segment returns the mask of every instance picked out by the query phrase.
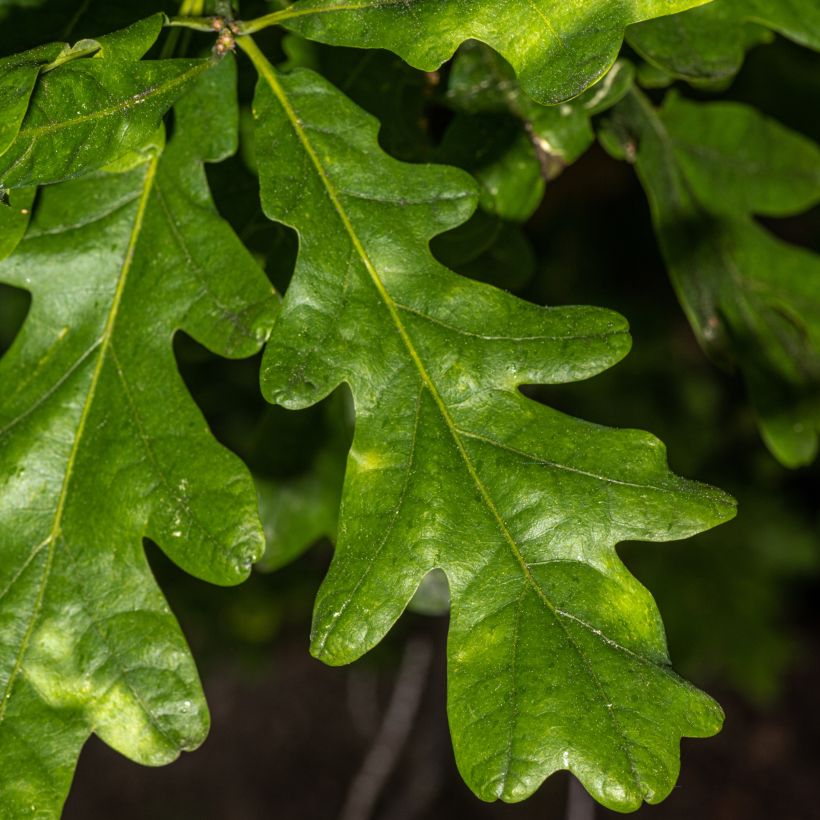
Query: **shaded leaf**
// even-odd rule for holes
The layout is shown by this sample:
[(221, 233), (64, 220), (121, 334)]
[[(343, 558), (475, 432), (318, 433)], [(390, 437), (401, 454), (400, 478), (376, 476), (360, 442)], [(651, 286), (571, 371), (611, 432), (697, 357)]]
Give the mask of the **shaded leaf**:
[(429, 142), (425, 106), (439, 79), (437, 75), (426, 75), (410, 67), (399, 58), (387, 51), (338, 48), (330, 48), (304, 39), (290, 32), (283, 39), (283, 47), (289, 59), (281, 65), (282, 71), (297, 68), (309, 68), (322, 74), (351, 99), (381, 122), (380, 143), (387, 152), (405, 161), (417, 161), (429, 158)]
[[(0, 802), (8, 816), (57, 816), (82, 745), (91, 732), (131, 759), (150, 765), (164, 763), (201, 742), (208, 728), (208, 712), (185, 640), (153, 578), (141, 541), (151, 537), (180, 568), (217, 584), (234, 584), (244, 579), (264, 545), (251, 478), (238, 460), (216, 443), (178, 375), (170, 342), (180, 327), (222, 356), (241, 357), (254, 353), (266, 338), (276, 304), (267, 281), (215, 210), (206, 185), (203, 162), (219, 160), (235, 148), (237, 113), (232, 62), (226, 61), (207, 75), (177, 109), (176, 136), (161, 157), (150, 151), (144, 163), (126, 174), (98, 174), (44, 189), (27, 235), (15, 254), (0, 265), (0, 280), (33, 292), (33, 305), (21, 332), (0, 363), (0, 383), (7, 386), (0, 399), (0, 636), (0, 770), (15, 774), (0, 780)], [(219, 100), (214, 119), (205, 124), (198, 112)]]
[(738, 363), (759, 416), (762, 436), (775, 456), (786, 466), (794, 467), (811, 462), (817, 453), (820, 424), (820, 256), (776, 239), (754, 220), (754, 215), (783, 216), (800, 212), (820, 201), (820, 150), (815, 144), (745, 106), (732, 103), (695, 104), (670, 95), (661, 110), (656, 112), (637, 90), (616, 108), (607, 145), (616, 153), (630, 155), (649, 198), (655, 225), (674, 287), (703, 348), (717, 360)]
[(0, 204), (0, 261), (12, 253), (22, 239), (30, 220), (31, 210), (36, 192), (35, 188), (17, 189), (10, 193), (8, 205)]
[(254, 106), (263, 207), (269, 217), (294, 227), (300, 235), (300, 259), (263, 361), (263, 389), (268, 399), (293, 409), (310, 406), (345, 381), (355, 397), (356, 429), (346, 471), (336, 554), (316, 604), (312, 653), (331, 664), (349, 663), (380, 642), (433, 568), (445, 570), (452, 598), (449, 652), (449, 715), (459, 767), (469, 785), (484, 799), (522, 800), (556, 769), (573, 770), (599, 801), (622, 810), (662, 799), (675, 784), (680, 736), (714, 734), (721, 722), (719, 707), (671, 672), (659, 615), (650, 596), (620, 564), (613, 547), (622, 539), (667, 540), (684, 537), (732, 517), (734, 507), (726, 495), (671, 475), (661, 443), (645, 432), (602, 429), (526, 399), (516, 388), (525, 383), (559, 383), (588, 377), (616, 363), (630, 347), (625, 321), (614, 313), (589, 307), (543, 309), (445, 270), (425, 250), (431, 237), (467, 220), (477, 199), (469, 178), (452, 168), (404, 165), (384, 155), (377, 146), (376, 124), (317, 75), (305, 70), (279, 77), (251, 42), (239, 41), (262, 73)]
[(135, 20), (162, 12), (171, 15), (177, 13), (180, 7), (179, 0), (83, 0), (79, 3), (75, 0), (14, 0), (6, 3), (0, 2), (0, 54), (7, 54), (53, 41), (78, 40), (85, 38), (97, 38), (100, 32), (119, 30), (131, 25)]
[(64, 48), (62, 44), (53, 44), (0, 60), (0, 155), (6, 152), (16, 137), (28, 109), (29, 101), (42, 67), (57, 58)]
[(522, 90), (510, 65), (487, 47), (476, 43), (463, 46), (452, 64), (446, 100), (465, 115), (457, 116), (447, 132), (437, 159), (464, 168), (475, 176), (482, 188), (481, 207), (508, 220), (527, 221), (542, 201), (546, 183), (560, 175), (566, 167), (578, 160), (594, 142), (592, 117), (607, 110), (626, 94), (635, 75), (632, 66), (624, 61), (618, 61), (604, 78), (577, 98), (558, 107), (538, 104)]
[(265, 554), (257, 566), (262, 571), (276, 570), (290, 563), (323, 538), (335, 540), (347, 452), (350, 448), (352, 404), (346, 391), (340, 391), (326, 402), (321, 426), (315, 420), (310, 434), (321, 439), (319, 448), (307, 469), (292, 477), (281, 479), (257, 479), (257, 485), (260, 501), (260, 511), (265, 533), (267, 548)]
[(739, 70), (747, 50), (757, 44), (771, 39), (770, 30), (801, 44), (820, 51), (820, 5), (813, 0), (714, 0), (708, 4), (681, 14), (642, 23), (628, 28), (627, 42), (647, 59), (667, 72), (691, 81), (719, 80), (732, 76)]

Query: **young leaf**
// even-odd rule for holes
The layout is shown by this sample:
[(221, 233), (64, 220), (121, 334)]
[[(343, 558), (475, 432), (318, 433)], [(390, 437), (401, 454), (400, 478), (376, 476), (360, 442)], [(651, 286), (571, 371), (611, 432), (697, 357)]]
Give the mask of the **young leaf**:
[(619, 140), (634, 157), (636, 169), (649, 198), (656, 230), (679, 298), (704, 350), (717, 358), (737, 363), (744, 376), (768, 447), (782, 463), (793, 468), (811, 462), (817, 453), (820, 427), (820, 256), (777, 240), (753, 220), (754, 215), (783, 216), (798, 213), (820, 201), (820, 148), (746, 106), (732, 103), (695, 104), (671, 95), (659, 112), (636, 90), (615, 109), (613, 125)]
[[(161, 30), (161, 15), (156, 15), (142, 24), (136, 24), (118, 35), (99, 39), (105, 59), (74, 59), (41, 76), (32, 95), (28, 111), (14, 140), (0, 158), (0, 186), (7, 189), (59, 182), (102, 167), (131, 150), (140, 148), (155, 132), (163, 116), (191, 82), (214, 66), (214, 59), (141, 61), (134, 58), (134, 53), (148, 48)], [(146, 22), (153, 31), (153, 37), (146, 37)]]
[(377, 145), (377, 124), (310, 70), (279, 76), (248, 39), (240, 40), (261, 73), (255, 104), (263, 208), (269, 217), (294, 227), (300, 235), (300, 259), (263, 362), (263, 389), (268, 399), (293, 409), (310, 406), (345, 381), (355, 397), (356, 429), (347, 467), (335, 557), (316, 604), (312, 653), (333, 665), (352, 661), (375, 645), (394, 624), (426, 575), (437, 566), (447, 574), (453, 599), (449, 646), (449, 713), (458, 764), (469, 785), (484, 799), (522, 800), (556, 769), (571, 769), (601, 803), (622, 810), (662, 799), (675, 784), (679, 737), (712, 735), (720, 727), (721, 711), (710, 699), (674, 675), (669, 666), (661, 623), (652, 599), (618, 560), (613, 546), (623, 539), (668, 540), (687, 536), (732, 517), (734, 505), (724, 494), (671, 475), (660, 442), (643, 432), (610, 430), (580, 421), (526, 399), (516, 388), (529, 382), (556, 383), (588, 377), (617, 362), (630, 347), (626, 324), (616, 313), (588, 308), (543, 309), (451, 273), (435, 262), (426, 248), (432, 236), (467, 220), (477, 201), (473, 183), (457, 169), (405, 165), (386, 156)]
[(252, 481), (241, 463), (214, 441), (178, 375), (171, 347), (173, 333), (180, 327), (219, 354), (238, 358), (253, 354), (266, 338), (276, 305), (270, 286), (243, 246), (217, 214), (208, 191), (202, 162), (218, 161), (235, 148), (237, 112), (232, 61), (226, 60), (202, 79), (177, 108), (175, 137), (161, 158), (150, 151), (144, 163), (125, 174), (98, 174), (44, 189), (27, 237), (14, 255), (0, 264), (0, 280), (33, 292), (32, 308), (20, 334), (0, 365), (0, 454), (0, 789), (0, 804), (9, 816), (57, 816), (81, 746), (92, 731), (117, 750), (139, 762), (156, 766), (199, 744), (207, 731), (208, 715), (192, 658), (177, 624), (154, 581), (140, 541), (150, 536), (179, 567), (216, 584), (232, 584), (243, 580), (264, 546)]
[(733, 76), (739, 69), (748, 48), (771, 37), (767, 30), (774, 31), (800, 44), (820, 51), (820, 5), (814, 0), (714, 0), (709, 4), (678, 15), (645, 22), (628, 28), (627, 42), (647, 59), (667, 72), (691, 81), (718, 80)]
[(515, 68), (524, 91), (542, 104), (560, 103), (581, 93), (606, 73), (617, 57), (625, 28), (632, 23), (687, 10), (709, 0), (639, 0), (631, 3), (585, 0), (569, 4), (558, 0), (479, 0), (475, 1), (407, 0), (300, 0), (276, 15), (286, 26), (308, 38), (336, 45), (391, 49), (416, 68), (432, 72), (452, 56), (460, 44), (471, 38), (482, 41), (497, 51)]

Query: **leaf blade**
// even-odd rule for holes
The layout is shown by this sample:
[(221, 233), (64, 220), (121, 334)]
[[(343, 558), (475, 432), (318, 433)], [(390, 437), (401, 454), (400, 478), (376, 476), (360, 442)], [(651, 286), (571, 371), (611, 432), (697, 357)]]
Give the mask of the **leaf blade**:
[[(472, 788), (485, 799), (521, 800), (556, 768), (571, 768), (599, 800), (622, 811), (664, 796), (675, 781), (678, 737), (713, 733), (719, 727), (720, 711), (712, 701), (668, 673), (662, 628), (650, 597), (618, 563), (613, 544), (627, 538), (661, 540), (683, 537), (732, 516), (728, 498), (671, 476), (660, 444), (647, 434), (606, 429), (568, 418), (525, 399), (515, 388), (524, 383), (565, 381), (589, 376), (617, 362), (629, 349), (625, 323), (613, 313), (589, 308), (542, 309), (445, 271), (421, 251), (432, 236), (467, 218), (475, 200), (470, 180), (451, 169), (401, 165), (378, 152), (374, 123), (314, 74), (304, 71), (278, 76), (252, 44), (241, 42), (261, 72), (254, 108), (263, 206), (268, 217), (294, 226), (300, 234), (300, 260), (263, 362), (263, 389), (268, 399), (294, 409), (314, 403), (343, 380), (352, 387), (358, 423), (347, 466), (336, 553), (316, 603), (311, 652), (332, 665), (350, 662), (374, 646), (393, 625), (431, 569), (443, 568), (452, 586), (453, 622), (449, 645), (450, 717), (459, 767)], [(552, 589), (539, 566), (558, 563), (601, 572), (608, 585), (607, 604), (622, 600), (621, 622), (592, 610), (598, 661), (613, 643), (651, 653), (655, 673), (643, 676), (621, 658), (617, 675), (628, 682), (617, 698), (622, 719), (630, 721), (630, 749), (639, 758), (640, 776), (626, 775), (630, 756), (598, 752), (597, 722), (574, 711), (578, 733), (551, 739), (548, 713), (567, 716), (566, 702), (539, 700), (534, 680), (550, 680), (549, 692), (556, 692), (555, 673), (541, 665), (544, 646), (531, 655), (539, 671), (522, 680), (520, 669), (495, 662), (494, 648), (514, 644), (512, 624), (472, 645), (475, 624), (499, 606), (544, 638), (544, 610), (559, 618), (554, 596), (573, 592), (569, 583)], [(647, 706), (638, 718), (625, 718), (641, 684), (676, 692), (676, 714), (657, 727), (652, 750), (662, 765), (636, 749), (637, 728), (658, 717)], [(488, 667), (517, 697), (490, 697), (481, 740), (471, 734), (470, 693), (483, 684)], [(511, 732), (517, 743), (532, 742), (533, 755), (507, 757), (498, 739)], [(589, 594), (566, 609), (579, 622), (595, 596)], [(547, 512), (565, 505), (565, 522)], [(562, 654), (574, 657), (570, 640), (563, 638)], [(600, 453), (615, 453), (600, 473)], [(578, 536), (584, 543), (581, 556), (572, 545)], [(617, 630), (612, 640), (601, 627)], [(518, 723), (515, 708), (527, 713)]]
[(475, 3), (443, 3), (432, 0), (361, 2), (357, 0), (300, 0), (278, 15), (287, 27), (308, 38), (331, 44), (370, 48), (386, 48), (397, 53), (413, 66), (425, 71), (437, 70), (465, 40), (474, 39), (487, 43), (514, 66), (525, 91), (541, 103), (556, 104), (578, 95), (606, 73), (616, 59), (626, 25), (658, 16), (672, 14), (702, 4), (703, 0), (643, 1), (630, 5), (601, 3), (589, 0), (570, 6), (549, 0), (512, 0), (501, 7), (487, 0)]
[[(81, 745), (92, 731), (122, 753), (149, 766), (164, 763), (203, 741), (209, 720), (196, 669), (179, 626), (155, 583), (141, 543), (149, 536), (183, 569), (217, 584), (233, 584), (243, 580), (264, 546), (252, 481), (243, 466), (214, 440), (179, 377), (170, 344), (173, 333), (181, 327), (224, 356), (243, 357), (258, 350), (272, 322), (277, 302), (264, 276), (213, 207), (202, 164), (227, 146), (206, 144), (192, 125), (190, 112), (219, 99), (219, 127), (235, 131), (238, 121), (232, 61), (226, 60), (179, 108), (176, 135), (164, 154), (151, 153), (147, 160), (124, 174), (100, 174), (46, 188), (27, 237), (16, 253), (0, 265), (0, 279), (34, 291), (33, 309), (10, 351), (0, 361), (0, 379), (16, 387), (0, 400), (0, 435), (4, 442), (0, 504), (0, 546), (4, 559), (0, 577), (0, 621), (4, 625), (0, 656), (0, 680), (5, 696), (0, 707), (0, 761), (15, 777), (0, 786), (4, 806), (25, 811), (31, 804), (46, 817), (58, 813)], [(222, 276), (227, 259), (235, 276)], [(40, 752), (27, 759), (27, 743)]]
[(140, 61), (109, 59), (93, 60), (81, 59), (68, 63), (42, 77), (34, 90), (28, 111), (14, 140), (0, 158), (0, 184), (7, 188), (56, 183), (102, 167), (130, 150), (140, 148), (157, 129), (162, 117), (184, 91), (187, 85), (214, 66), (214, 60), (184, 60)]
[[(737, 365), (744, 377), (765, 443), (782, 464), (792, 468), (808, 464), (817, 456), (820, 426), (820, 318), (817, 283), (820, 279), (820, 256), (776, 239), (754, 221), (754, 213), (787, 215), (816, 203), (820, 194), (820, 150), (809, 141), (744, 106), (731, 103), (698, 104), (670, 97), (659, 112), (635, 89), (613, 112), (616, 140), (632, 142), (636, 170), (649, 199), (656, 230), (674, 288), (702, 348), (716, 360)], [(780, 170), (772, 175), (758, 170), (770, 166)], [(694, 154), (690, 147), (702, 141), (703, 150)]]

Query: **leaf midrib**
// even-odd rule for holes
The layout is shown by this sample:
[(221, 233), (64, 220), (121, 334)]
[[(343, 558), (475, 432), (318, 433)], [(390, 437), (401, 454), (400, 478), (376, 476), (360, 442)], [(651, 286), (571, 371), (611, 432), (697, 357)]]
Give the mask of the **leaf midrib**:
[[(532, 574), (528, 565), (487, 488), (481, 479), (446, 405), (415, 347), (401, 319), (398, 309), (384, 285), (342, 204), (336, 191), (294, 108), (276, 77), (274, 68), (249, 37), (239, 39), (239, 45), (249, 56), (279, 102), (316, 170), (356, 252), (387, 309), (424, 385), (430, 393), (445, 423), (468, 473), (520, 568), (528, 584), (562, 630), (568, 643), (574, 650), (597, 689), (615, 730), (623, 742), (622, 748), (631, 768), (637, 789), (641, 788), (641, 781), (625, 732), (614, 712), (613, 703), (588, 658), (562, 621), (557, 607), (547, 596)], [(505, 786), (509, 774), (509, 769), (505, 774)]]
[[(93, 404), (110, 344), (129, 273), (131, 269), (156, 173), (159, 158), (156, 154), (147, 165), (144, 182), (116, 289), (100, 341), (96, 363), (66, 465), (65, 472), (51, 530), (46, 540), (48, 551), (33, 610), (0, 703), (0, 723), (4, 720), (12, 689), (19, 674), (44, 601), (53, 565), (58, 536), (61, 532), (62, 520), (75, 465), (90, 411)], [(43, 542), (34, 549), (43, 549)]]
[(212, 60), (203, 60), (187, 71), (169, 80), (150, 87), (114, 104), (90, 113), (57, 122), (39, 126), (24, 127), (19, 130), (16, 140), (29, 139), (35, 140), (44, 135), (49, 135), (70, 127), (90, 122), (94, 122), (134, 108), (155, 96), (172, 90), (178, 86), (184, 84), (209, 68), (212, 64)]

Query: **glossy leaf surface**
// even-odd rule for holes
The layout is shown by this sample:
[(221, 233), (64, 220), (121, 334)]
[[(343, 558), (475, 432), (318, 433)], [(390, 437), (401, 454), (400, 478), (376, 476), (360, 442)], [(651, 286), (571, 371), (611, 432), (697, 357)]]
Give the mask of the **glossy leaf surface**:
[(131, 150), (140, 148), (160, 125), (162, 117), (192, 82), (213, 66), (213, 60), (139, 60), (139, 56), (153, 43), (161, 30), (162, 16), (158, 15), (117, 34), (91, 42), (102, 58), (73, 59), (40, 76), (32, 95), (26, 115), (13, 140), (0, 156), (0, 185), (6, 189), (59, 182), (102, 167)]
[(732, 501), (721, 493), (670, 474), (662, 445), (649, 434), (590, 425), (528, 400), (516, 388), (525, 383), (562, 383), (594, 375), (621, 359), (630, 347), (626, 324), (617, 314), (593, 308), (542, 308), (480, 283), (460, 278), (434, 261), (426, 247), (431, 237), (466, 221), (476, 204), (476, 189), (465, 173), (441, 167), (405, 165), (387, 157), (377, 146), (376, 123), (310, 70), (279, 76), (251, 44), (243, 44), (262, 72), (255, 101), (256, 149), (266, 215), (294, 227), (300, 235), (300, 259), (263, 361), (263, 389), (269, 400), (296, 409), (314, 404), (343, 382), (351, 386), (357, 424), (347, 467), (335, 557), (316, 604), (312, 653), (332, 665), (351, 662), (378, 643), (404, 610), (425, 576), (437, 566), (447, 574), (452, 600), (449, 652), (449, 716), (459, 768), (470, 786), (484, 799), (522, 800), (556, 769), (571, 769), (600, 802), (623, 811), (664, 798), (677, 778), (679, 737), (711, 735), (721, 726), (720, 708), (670, 670), (661, 623), (652, 598), (624, 568), (613, 549), (621, 539), (672, 540), (712, 526), (733, 516)]
[(755, 215), (776, 217), (799, 213), (820, 201), (820, 150), (814, 143), (745, 106), (731, 103), (695, 104), (671, 95), (659, 112), (637, 91), (615, 110), (614, 125), (622, 145), (615, 149), (634, 153), (635, 166), (648, 195), (658, 236), (679, 298), (704, 349), (720, 361), (736, 363), (742, 371), (767, 445), (782, 463), (793, 468), (811, 462), (817, 453), (820, 427), (820, 256), (775, 238), (754, 220)]
[(42, 67), (58, 57), (63, 48), (61, 44), (50, 45), (16, 55), (0, 59), (0, 155), (6, 152), (16, 137), (28, 109), (29, 101)]
[(578, 95), (606, 73), (617, 57), (626, 26), (637, 22), (690, 9), (705, 0), (639, 0), (630, 3), (589, 0), (568, 3), (557, 0), (476, 0), (469, 2), (462, 0), (371, 0), (299, 0), (281, 16), (287, 26), (308, 38), (337, 45), (391, 49), (419, 70), (435, 71), (468, 39), (477, 39), (494, 48), (514, 67), (524, 90), (541, 103), (558, 103)]
[[(196, 670), (182, 634), (154, 580), (141, 542), (152, 538), (175, 563), (196, 576), (221, 585), (242, 581), (264, 546), (252, 481), (241, 463), (216, 443), (179, 377), (172, 351), (172, 335), (180, 327), (222, 356), (245, 357), (259, 349), (272, 322), (277, 302), (265, 277), (212, 206), (202, 162), (219, 160), (235, 149), (237, 120), (232, 63), (227, 61), (208, 74), (177, 109), (175, 137), (161, 157), (149, 147), (144, 162), (125, 174), (98, 174), (43, 189), (29, 232), (15, 254), (0, 265), (0, 281), (32, 291), (33, 305), (20, 334), (0, 363), (0, 616), (0, 799), (4, 816), (57, 817), (81, 746), (92, 731), (124, 755), (149, 766), (166, 762), (203, 741), (209, 721)], [(204, 106), (220, 113), (206, 123), (198, 115)]]

